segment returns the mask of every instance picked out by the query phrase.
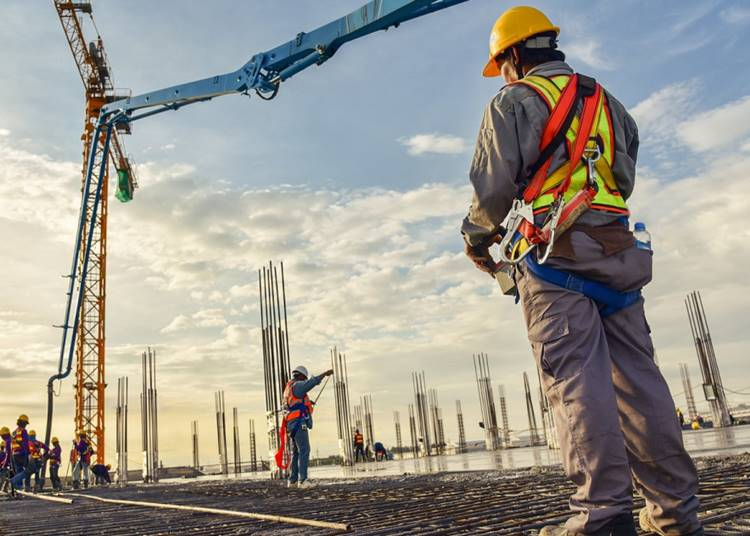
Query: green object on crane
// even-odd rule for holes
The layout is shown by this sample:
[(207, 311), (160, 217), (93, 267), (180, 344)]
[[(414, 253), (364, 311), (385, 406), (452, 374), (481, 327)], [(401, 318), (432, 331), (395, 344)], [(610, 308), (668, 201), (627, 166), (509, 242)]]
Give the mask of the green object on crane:
[(133, 186), (130, 174), (127, 169), (117, 169), (117, 189), (115, 196), (118, 200), (124, 203), (133, 200)]

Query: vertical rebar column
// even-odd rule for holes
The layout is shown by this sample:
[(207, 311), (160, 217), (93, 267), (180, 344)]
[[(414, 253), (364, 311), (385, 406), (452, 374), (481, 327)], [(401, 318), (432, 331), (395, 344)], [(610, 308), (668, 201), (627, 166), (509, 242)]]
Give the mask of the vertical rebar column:
[(363, 412), (361, 403), (359, 404), (355, 404), (353, 408), (353, 417), (355, 430), (359, 430), (364, 435), (366, 432), (363, 425)]
[(419, 444), (416, 425), (415, 418), (415, 413), (414, 406), (411, 404), (408, 405), (409, 423), (410, 431), (411, 449), (413, 458), (417, 458), (419, 455)]
[(150, 368), (151, 372), (150, 376), (151, 384), (151, 423), (152, 429), (150, 434), (153, 465), (152, 469), (153, 481), (158, 483), (159, 479), (159, 460), (158, 437), (158, 404), (156, 384), (156, 352), (148, 348), (150, 359)]
[(146, 352), (142, 352), (142, 382), (141, 405), (142, 446), (143, 456), (143, 482), (158, 482), (158, 424), (157, 415), (158, 411), (156, 381), (156, 354), (148, 347)]
[(365, 430), (366, 428), (367, 443), (372, 447), (374, 452), (374, 446), (375, 440), (373, 423), (372, 404), (372, 397), (368, 394), (363, 397), (364, 420)]
[(253, 419), (249, 419), (249, 425), (250, 457), (251, 471), (255, 472), (258, 470), (257, 463), (257, 452), (256, 437), (254, 421)]
[(430, 414), (429, 405), (426, 393), (424, 372), (418, 373), (413, 371), (412, 378), (415, 401), (415, 406), (419, 437), (422, 449), (421, 450), (423, 455), (428, 456), (432, 455), (432, 438), (430, 432)]
[(142, 353), (142, 391), (140, 395), (141, 423), (142, 449), (143, 460), (142, 465), (142, 479), (144, 483), (150, 482), (151, 473), (150, 470), (148, 431), (149, 430), (148, 421), (147, 391), (146, 352)]
[[(284, 267), (282, 262), (279, 269), (270, 262), (258, 272), (262, 351), (266, 401), (266, 414), (269, 457), (272, 461), (279, 445), (279, 432), (284, 403), (283, 393), (290, 376), (290, 357)], [(271, 472), (274, 477), (283, 478), (285, 473), (272, 467)]]
[(116, 415), (117, 417), (116, 440), (117, 448), (117, 467), (116, 474), (118, 485), (126, 485), (128, 480), (128, 457), (127, 442), (128, 396), (128, 377), (122, 377), (118, 379), (118, 398)]
[(530, 435), (530, 442), (531, 446), (535, 446), (539, 444), (539, 439), (535, 413), (528, 380), (528, 376), (526, 372), (523, 372), (523, 378), (525, 395)]
[(238, 408), (234, 406), (233, 411), (233, 438), (234, 474), (239, 475), (242, 471), (241, 463), (240, 444), (239, 428), (238, 419)]
[(549, 401), (543, 388), (541, 372), (538, 366), (537, 368), (539, 387), (539, 402), (543, 424), (544, 440), (548, 448), (553, 449), (560, 449), (554, 418)]
[(511, 444), (510, 435), (509, 423), (506, 400), (505, 393), (503, 384), (498, 386), (498, 391), (502, 423), (502, 448), (510, 448)]
[(400, 417), (398, 410), (393, 412), (394, 425), (395, 429), (396, 447), (396, 451), (401, 459), (403, 458), (403, 447), (401, 431)]
[(192, 446), (193, 458), (193, 468), (198, 470), (200, 466), (199, 457), (199, 448), (198, 425), (198, 421), (192, 421), (191, 424)]
[(683, 387), (686, 399), (688, 417), (691, 421), (698, 416), (693, 390), (689, 373), (689, 369), (687, 363), (680, 363), (680, 373)]
[(346, 365), (346, 357), (342, 354), (340, 354), (335, 346), (331, 351), (331, 367), (334, 372), (333, 378), (334, 382), (335, 407), (337, 426), (337, 430), (339, 451), (342, 461), (342, 465), (347, 466), (353, 465), (353, 433), (351, 424), (350, 415), (348, 380), (348, 371)]
[(456, 400), (457, 423), (458, 427), (459, 437), (457, 448), (457, 453), (465, 453), (467, 449), (464, 422), (461, 404), (460, 400)]
[(431, 387), (428, 391), (428, 395), (430, 414), (432, 425), (433, 434), (435, 441), (435, 450), (437, 454), (443, 454), (444, 452), (445, 444), (443, 434), (442, 413), (438, 403), (437, 390)]
[(702, 374), (704, 395), (711, 407), (715, 426), (731, 426), (732, 419), (728, 407), (710, 332), (701, 297), (699, 292), (693, 291), (686, 299), (686, 306), (691, 329)]
[(482, 422), (485, 432), (485, 444), (487, 450), (497, 450), (500, 446), (499, 432), (498, 427), (496, 409), (492, 390), (488, 356), (483, 353), (473, 355), (473, 359), (482, 417)]
[(228, 475), (228, 460), (227, 445), (226, 430), (225, 407), (224, 391), (217, 391), (215, 394), (216, 420), (217, 426), (217, 437), (220, 472), (225, 475)]

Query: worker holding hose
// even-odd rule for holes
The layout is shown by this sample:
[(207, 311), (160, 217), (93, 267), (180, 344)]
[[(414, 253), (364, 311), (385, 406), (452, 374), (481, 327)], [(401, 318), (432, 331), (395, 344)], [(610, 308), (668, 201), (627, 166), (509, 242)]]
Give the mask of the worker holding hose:
[[(308, 487), (311, 485), (307, 477), (310, 449), (308, 430), (312, 428), (313, 403), (308, 396), (308, 392), (320, 383), (324, 378), (333, 374), (333, 370), (329, 370), (317, 376), (308, 379), (308, 369), (303, 366), (297, 366), (292, 373), (292, 378), (288, 381), (283, 394), (285, 409), (285, 415), (282, 427), (282, 436), (286, 435), (291, 440), (292, 448), (292, 456), (288, 486)], [(279, 452), (283, 452), (283, 445)]]
[[(490, 56), (483, 75), (503, 77), (507, 83), (486, 107), (470, 172), (475, 197), (462, 227), (467, 254), (477, 267), (497, 278), (507, 295), (515, 292), (522, 305), (529, 339), (553, 413), (565, 472), (577, 487), (569, 503), (574, 514), (563, 527), (544, 527), (539, 536), (635, 536), (633, 486), (647, 502), (639, 517), (641, 528), (648, 533), (700, 536), (704, 532), (698, 519), (697, 472), (684, 447), (670, 391), (654, 360), (654, 351), (640, 291), (651, 279), (652, 254), (650, 244), (637, 244), (629, 228), (627, 200), (633, 190), (639, 140), (636, 124), (621, 103), (593, 79), (574, 72), (557, 46), (558, 30), (542, 12), (530, 7), (515, 7), (502, 14), (491, 31)], [(488, 249), (499, 241), (501, 264), (496, 264)]]

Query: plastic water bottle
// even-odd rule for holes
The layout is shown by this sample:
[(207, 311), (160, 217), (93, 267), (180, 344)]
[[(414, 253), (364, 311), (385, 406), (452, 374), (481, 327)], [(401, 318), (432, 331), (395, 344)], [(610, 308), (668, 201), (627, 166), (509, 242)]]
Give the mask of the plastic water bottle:
[(634, 230), (633, 234), (636, 241), (636, 248), (645, 250), (652, 251), (651, 234), (647, 231), (646, 226), (643, 222), (636, 222), (634, 226)]

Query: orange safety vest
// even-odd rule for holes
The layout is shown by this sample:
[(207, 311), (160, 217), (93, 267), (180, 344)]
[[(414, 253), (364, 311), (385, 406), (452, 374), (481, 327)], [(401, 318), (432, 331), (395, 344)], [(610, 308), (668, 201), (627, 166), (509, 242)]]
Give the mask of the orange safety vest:
[(19, 426), (14, 430), (12, 438), (12, 451), (13, 455), (24, 453), (26, 453), (23, 451), (29, 449), (24, 449), (23, 444), (23, 435), (25, 430)]
[(29, 440), (29, 451), (31, 459), (36, 460), (40, 460), (42, 457), (42, 443), (37, 440)]
[(293, 385), (297, 382), (294, 380), (289, 380), (284, 390), (283, 394), (287, 413), (285, 418), (287, 423), (291, 423), (302, 417), (306, 417), (313, 413), (313, 404), (306, 393), (303, 398), (297, 398), (293, 392)]
[(364, 438), (362, 434), (360, 433), (356, 434), (355, 433), (354, 440), (355, 445), (363, 445), (364, 443)]

